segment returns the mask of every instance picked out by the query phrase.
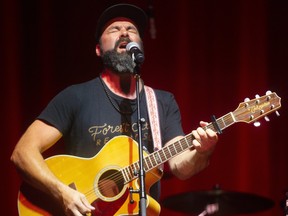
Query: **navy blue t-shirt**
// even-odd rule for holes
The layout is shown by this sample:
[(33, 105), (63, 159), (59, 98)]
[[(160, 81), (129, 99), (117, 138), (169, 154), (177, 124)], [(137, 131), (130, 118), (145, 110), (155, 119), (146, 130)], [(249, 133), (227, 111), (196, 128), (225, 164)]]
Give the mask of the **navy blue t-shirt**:
[[(106, 93), (99, 77), (87, 82), (70, 86), (62, 91), (55, 97), (51, 101), (37, 118), (57, 128), (63, 135), (65, 142), (65, 153), (82, 157), (91, 157), (98, 153), (101, 148), (112, 138), (119, 135), (128, 135), (138, 142), (137, 109), (136, 100), (124, 99), (114, 94), (105, 85)], [(162, 142), (164, 144), (174, 137), (184, 134), (181, 125), (181, 118), (178, 106), (172, 94), (168, 92), (159, 90), (155, 90), (159, 114)], [(153, 151), (152, 137), (151, 133), (145, 95), (144, 91), (141, 91), (140, 96), (141, 117), (146, 120), (142, 127), (142, 143), (150, 152)], [(119, 109), (126, 114), (120, 113)]]
[[(122, 98), (112, 93), (100, 78), (96, 78), (87, 82), (70, 86), (62, 91), (54, 97), (38, 117), (38, 119), (43, 121), (57, 128), (63, 135), (65, 142), (65, 153), (81, 157), (92, 157), (96, 155), (107, 142), (116, 136), (125, 135), (132, 137), (136, 141), (138, 141), (137, 108), (137, 101)], [(160, 128), (163, 145), (173, 138), (180, 135), (184, 135), (181, 124), (181, 118), (178, 106), (172, 94), (168, 92), (159, 90), (155, 90), (159, 114)], [(140, 104), (141, 116), (145, 121), (142, 126), (142, 143), (149, 152), (153, 152), (153, 144), (148, 115), (146, 100), (144, 91), (140, 91)], [(159, 182), (151, 187), (149, 194), (157, 200), (160, 194), (160, 184)]]

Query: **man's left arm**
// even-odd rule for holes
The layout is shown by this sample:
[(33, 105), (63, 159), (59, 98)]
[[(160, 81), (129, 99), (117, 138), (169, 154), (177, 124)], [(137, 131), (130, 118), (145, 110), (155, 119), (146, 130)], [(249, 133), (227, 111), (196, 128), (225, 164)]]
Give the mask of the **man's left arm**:
[[(193, 139), (192, 143), (195, 148), (193, 149), (189, 149), (169, 160), (168, 163), (171, 171), (174, 175), (180, 179), (185, 180), (199, 172), (208, 166), (209, 164), (210, 157), (213, 151), (218, 140), (218, 137), (216, 133), (210, 129), (204, 130), (203, 127), (208, 123), (200, 121), (200, 125), (197, 129), (192, 131)], [(169, 141), (166, 145), (173, 143), (182, 138), (182, 136), (178, 136)]]

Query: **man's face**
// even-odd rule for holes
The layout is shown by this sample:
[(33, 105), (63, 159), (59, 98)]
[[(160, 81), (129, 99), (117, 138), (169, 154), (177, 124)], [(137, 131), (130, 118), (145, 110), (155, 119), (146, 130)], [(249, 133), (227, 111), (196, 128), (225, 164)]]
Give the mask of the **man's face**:
[(104, 30), (100, 39), (101, 47), (101, 52), (104, 53), (107, 51), (114, 49), (119, 53), (125, 52), (126, 50), (126, 45), (130, 42), (132, 41), (142, 45), (140, 36), (138, 31), (135, 25), (128, 21), (115, 21), (106, 27), (106, 29)]
[(100, 39), (99, 43), (96, 47), (96, 54), (102, 58), (104, 66), (114, 72), (119, 74), (124, 73), (134, 73), (134, 69), (136, 65), (131, 56), (126, 50), (126, 45), (130, 42), (134, 42), (138, 43), (143, 51), (142, 42), (139, 33), (135, 25), (128, 21), (115, 21), (106, 27)]

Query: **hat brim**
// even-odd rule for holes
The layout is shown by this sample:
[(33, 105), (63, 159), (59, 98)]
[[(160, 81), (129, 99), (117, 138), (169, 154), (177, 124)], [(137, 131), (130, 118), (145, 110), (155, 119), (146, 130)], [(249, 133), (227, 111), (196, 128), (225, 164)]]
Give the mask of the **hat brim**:
[(111, 6), (104, 11), (99, 17), (96, 29), (95, 36), (96, 41), (99, 42), (99, 40), (102, 34), (105, 29), (106, 25), (109, 21), (118, 17), (122, 17), (130, 19), (136, 26), (139, 32), (140, 36), (141, 37), (145, 36), (144, 35), (147, 22), (147, 14), (140, 8), (134, 5), (128, 4), (117, 4), (112, 6)]

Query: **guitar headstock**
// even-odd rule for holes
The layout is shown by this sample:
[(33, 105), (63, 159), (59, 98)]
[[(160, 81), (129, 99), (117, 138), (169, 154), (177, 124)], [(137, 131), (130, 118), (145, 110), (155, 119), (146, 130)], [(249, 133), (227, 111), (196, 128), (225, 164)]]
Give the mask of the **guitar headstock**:
[(259, 119), (263, 117), (267, 120), (269, 120), (267, 116), (269, 114), (276, 111), (276, 115), (279, 116), (279, 114), (277, 110), (280, 109), (281, 105), (281, 99), (276, 93), (269, 91), (267, 91), (266, 95), (260, 97), (260, 96), (256, 95), (255, 99), (249, 100), (251, 99), (245, 99), (245, 101), (239, 104), (238, 108), (234, 111), (233, 112), (234, 117), (236, 122), (244, 122), (249, 123), (254, 122)]

